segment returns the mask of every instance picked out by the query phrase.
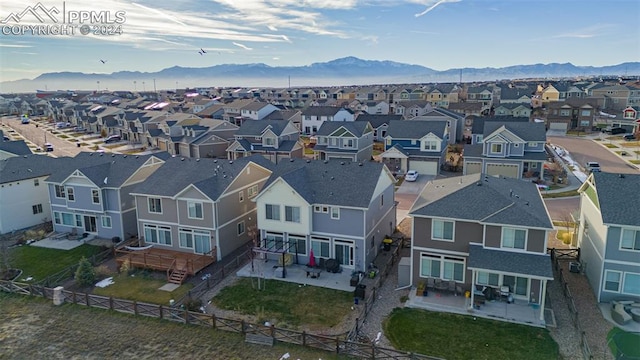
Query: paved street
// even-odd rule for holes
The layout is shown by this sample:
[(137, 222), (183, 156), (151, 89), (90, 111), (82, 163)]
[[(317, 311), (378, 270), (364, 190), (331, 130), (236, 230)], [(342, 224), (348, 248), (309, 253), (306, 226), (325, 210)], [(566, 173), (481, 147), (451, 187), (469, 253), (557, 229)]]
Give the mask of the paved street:
[(603, 172), (624, 173), (638, 174), (639, 170), (632, 165), (623, 160), (621, 157), (605, 148), (589, 138), (581, 137), (555, 137), (549, 136), (548, 141), (556, 145), (564, 147), (570, 154), (572, 158), (582, 166), (588, 161), (594, 161), (599, 162)]
[(399, 224), (404, 218), (408, 216), (408, 213), (411, 207), (429, 180), (434, 180), (434, 176), (420, 175), (419, 176), (416, 182), (408, 182), (404, 181), (395, 193), (395, 200), (398, 201), (397, 212), (397, 223)]
[[(2, 116), (3, 131), (6, 131), (7, 127), (14, 129), (18, 133), (22, 135), (25, 139), (39, 147), (43, 148), (45, 141), (45, 132), (46, 134), (46, 142), (50, 143), (54, 146), (54, 151), (50, 155), (58, 157), (68, 156), (69, 157), (73, 157), (83, 150), (82, 148), (78, 148), (75, 143), (72, 143), (63, 139), (60, 139), (45, 130), (40, 126), (36, 128), (36, 122), (33, 121), (28, 124), (21, 124), (20, 119), (14, 116)], [(86, 148), (84, 151), (88, 151)]]
[(561, 221), (569, 219), (565, 217), (568, 216), (573, 212), (579, 209), (580, 201), (580, 196), (573, 196), (575, 197), (561, 198), (552, 198), (544, 199), (547, 208), (550, 216), (552, 220), (556, 220)]

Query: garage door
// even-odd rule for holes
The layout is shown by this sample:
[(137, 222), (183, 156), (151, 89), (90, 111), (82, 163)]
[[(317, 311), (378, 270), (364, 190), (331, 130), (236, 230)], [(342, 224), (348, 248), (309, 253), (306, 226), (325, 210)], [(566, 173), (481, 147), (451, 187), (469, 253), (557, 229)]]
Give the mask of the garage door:
[(549, 124), (549, 128), (552, 130), (559, 130), (566, 131), (567, 129), (567, 123), (561, 122), (552, 122)]
[(482, 169), (482, 165), (481, 162), (466, 162), (465, 161), (463, 170), (465, 175), (480, 173)]
[(496, 176), (502, 176), (512, 178), (518, 178), (519, 176), (518, 165), (506, 164), (487, 164), (487, 169), (486, 171), (487, 175)]
[(416, 170), (419, 174), (430, 175), (438, 175), (438, 163), (434, 161), (422, 161), (412, 160), (409, 164), (409, 170)]

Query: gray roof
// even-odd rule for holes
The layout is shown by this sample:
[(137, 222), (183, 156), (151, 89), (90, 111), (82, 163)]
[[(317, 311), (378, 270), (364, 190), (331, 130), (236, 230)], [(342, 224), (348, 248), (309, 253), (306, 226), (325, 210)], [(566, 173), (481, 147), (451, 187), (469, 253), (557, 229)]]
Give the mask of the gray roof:
[(544, 254), (538, 254), (508, 251), (483, 247), (482, 245), (470, 244), (469, 247), (468, 268), (479, 269), (509, 273), (521, 274), (527, 276), (533, 276), (553, 280), (552, 264), (550, 255)]
[(29, 179), (41, 177), (50, 175), (54, 169), (63, 167), (68, 162), (70, 158), (53, 158), (48, 156), (32, 154), (30, 155), (11, 157), (0, 161), (0, 183), (4, 184), (5, 183)]
[(288, 120), (292, 118), (297, 114), (301, 112), (298, 110), (275, 110), (263, 118), (263, 120)]
[(483, 155), (483, 144), (464, 144), (464, 157), (468, 159), (471, 158), (483, 158), (493, 161), (505, 161), (507, 162), (515, 160), (515, 161), (522, 160), (536, 160), (545, 161), (547, 160), (547, 156), (546, 152), (542, 151), (538, 152), (532, 151), (524, 151), (523, 156), (517, 156), (513, 155), (508, 157), (500, 158), (492, 157), (488, 157)]
[(511, 123), (516, 122), (530, 122), (529, 118), (525, 117), (502, 116), (500, 117), (474, 117), (473, 121), (472, 130), (472, 134), (484, 134), (485, 124), (489, 122)]
[(640, 175), (634, 174), (620, 174), (601, 172), (593, 173), (599, 202), (603, 223), (608, 224), (635, 226), (640, 226), (640, 217), (637, 208), (637, 202), (631, 199), (638, 199), (638, 189), (640, 189)]
[(324, 121), (321, 125), (316, 134), (318, 136), (328, 136), (337, 130), (342, 127), (358, 138), (362, 137), (366, 133), (367, 127), (370, 124), (367, 122), (344, 122), (328, 121)]
[(518, 179), (493, 177), (482, 174), (474, 174), (461, 178), (436, 180), (427, 184), (411, 212), (412, 215), (420, 216), (450, 218), (488, 223), (549, 229), (553, 229), (553, 225), (536, 184)]
[(356, 122), (359, 121), (367, 121), (375, 128), (377, 128), (384, 124), (388, 125), (389, 121), (396, 120), (402, 120), (402, 115), (377, 115), (362, 113), (356, 118)]
[(508, 130), (525, 141), (529, 141), (546, 142), (546, 131), (544, 123), (532, 122), (495, 122), (485, 122), (483, 134), (485, 138), (502, 126), (504, 126)]
[(374, 193), (380, 174), (383, 170), (384, 164), (375, 162), (364, 162), (360, 163), (347, 161), (335, 160), (322, 161), (318, 160), (291, 159), (290, 161), (282, 161), (277, 164), (265, 187), (269, 185), (279, 178), (281, 178), (294, 189), (310, 204), (320, 204), (368, 208)]
[(4, 141), (2, 132), (0, 130), (0, 151), (2, 151), (19, 156), (28, 155), (32, 153), (28, 146), (24, 140)]
[(80, 152), (73, 160), (70, 166), (61, 168), (56, 168), (46, 181), (56, 183), (61, 183), (76, 170), (78, 170), (99, 187), (106, 188), (119, 187), (147, 161), (152, 156), (162, 158), (162, 155), (138, 155), (134, 156), (130, 155), (96, 153), (88, 152)]
[(283, 131), (290, 122), (287, 120), (245, 120), (236, 132), (236, 136), (261, 136), (267, 128), (270, 128), (277, 136), (281, 135)]
[(398, 139), (420, 139), (431, 132), (443, 140), (445, 133), (447, 126), (447, 121), (443, 120), (429, 121), (414, 121), (394, 120), (389, 122), (389, 125), (387, 129), (387, 136)]
[(190, 185), (194, 186), (211, 199), (215, 201), (231, 183), (250, 161), (270, 170), (274, 165), (262, 156), (257, 155), (239, 159), (234, 161), (205, 158), (196, 159), (175, 157), (167, 159), (165, 163), (142, 183), (133, 188), (130, 193), (171, 197), (175, 196)]
[(334, 116), (337, 112), (341, 110), (345, 110), (351, 113), (354, 113), (350, 109), (346, 108), (330, 106), (310, 106), (302, 111), (302, 115), (311, 116)]

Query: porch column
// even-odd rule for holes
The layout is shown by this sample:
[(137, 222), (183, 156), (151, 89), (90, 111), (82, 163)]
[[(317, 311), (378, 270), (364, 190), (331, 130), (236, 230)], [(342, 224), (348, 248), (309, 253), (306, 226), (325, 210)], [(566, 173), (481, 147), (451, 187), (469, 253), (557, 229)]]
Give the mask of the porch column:
[(547, 281), (545, 278), (542, 283), (542, 292), (541, 294), (542, 298), (540, 304), (541, 302), (540, 312), (540, 316), (539, 320), (543, 321), (544, 319), (545, 297), (546, 299), (546, 287)]
[(471, 286), (470, 291), (470, 303), (468, 308), (471, 309), (473, 309), (474, 299), (474, 294), (476, 278), (477, 275), (476, 270), (472, 270)]

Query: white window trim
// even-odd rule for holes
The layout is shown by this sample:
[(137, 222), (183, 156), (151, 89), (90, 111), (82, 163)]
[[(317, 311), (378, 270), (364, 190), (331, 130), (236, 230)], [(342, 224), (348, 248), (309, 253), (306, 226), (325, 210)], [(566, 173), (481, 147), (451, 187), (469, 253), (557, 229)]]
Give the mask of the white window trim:
[[(65, 187), (65, 193), (67, 200), (67, 201), (71, 202), (75, 202), (75, 192), (73, 187)], [(71, 192), (73, 199), (70, 198), (69, 193), (70, 195), (69, 190), (71, 190)]]
[[(490, 149), (489, 150), (491, 154), (502, 154), (504, 151), (504, 143), (494, 142), (493, 142), (489, 144)], [(493, 148), (494, 146), (498, 146), (499, 144), (500, 148), (501, 146), (500, 151), (494, 151)]]
[[(431, 237), (433, 240), (449, 242), (455, 242), (455, 222), (456, 221), (439, 218), (432, 218), (431, 227)], [(435, 236), (434, 231), (434, 222), (436, 221), (440, 221), (444, 223), (449, 222), (453, 224), (452, 229), (452, 239), (438, 238)]]
[[(507, 251), (525, 252), (527, 251), (528, 239), (528, 229), (524, 228), (512, 227), (504, 227), (504, 225), (501, 229), (500, 245), (500, 249)], [(525, 233), (524, 246), (522, 249), (513, 247), (505, 247), (503, 243), (504, 239), (504, 235), (505, 229), (520, 230), (524, 231)], [(514, 240), (514, 246), (515, 244), (515, 238)]]
[[(265, 206), (265, 220), (272, 221), (282, 221), (281, 207), (280, 204), (270, 204), (266, 203)], [(278, 218), (277, 219), (269, 218), (267, 212), (267, 206), (271, 206), (272, 208), (272, 215), (276, 213), (273, 208), (277, 209), (277, 214)]]
[[(620, 293), (622, 290), (623, 281), (624, 277), (623, 276), (623, 272), (621, 271), (607, 269), (604, 274), (602, 284), (602, 291), (612, 293)], [(619, 273), (618, 289), (617, 291), (609, 290), (606, 289), (607, 275), (608, 272), (615, 273)]]
[[(619, 244), (618, 250), (627, 252), (638, 253), (640, 252), (640, 250), (631, 249), (627, 249), (622, 247), (622, 243), (623, 235), (625, 231), (633, 231), (634, 233), (639, 232), (640, 232), (640, 230), (631, 229), (625, 228), (621, 228), (620, 235)], [(634, 241), (636, 241), (635, 238), (634, 236)]]
[(242, 190), (240, 190), (238, 194), (239, 194), (239, 202), (243, 202), (244, 200), (244, 191)]
[[(187, 201), (187, 217), (190, 219), (200, 220), (204, 219), (204, 207), (202, 202), (192, 201)], [(190, 205), (192, 205), (192, 204), (197, 206), (199, 203), (201, 210), (202, 217), (193, 216), (193, 218), (190, 214)]]
[[(92, 204), (101, 204), (101, 193), (99, 189), (91, 189)], [(94, 192), (97, 192), (98, 198), (98, 202), (95, 202), (94, 199)]]
[[(242, 222), (237, 223), (237, 235), (239, 236), (245, 233), (246, 231), (245, 221), (240, 221)], [(239, 231), (240, 227), (241, 224), (242, 226), (242, 232)]]
[[(331, 207), (331, 219), (339, 220), (340, 218), (340, 211), (341, 211), (339, 207)], [(337, 216), (334, 216), (334, 211), (337, 210)]]
[(635, 275), (639, 275), (640, 277), (640, 273), (630, 272), (631, 271), (626, 271), (622, 273), (621, 278), (620, 285), (619, 287), (620, 293), (633, 296), (638, 296), (638, 294), (634, 293), (628, 293), (624, 291), (624, 286), (626, 283), (626, 275), (628, 274)]
[[(65, 199), (66, 197), (66, 189), (64, 185), (54, 185), (54, 197), (57, 199)], [(58, 196), (58, 192), (57, 189), (62, 189), (62, 196)]]
[(248, 191), (247, 189), (248, 197), (251, 198), (255, 197), (258, 193), (258, 185), (254, 185), (250, 187), (249, 187)]
[[(153, 214), (163, 214), (162, 203), (162, 202), (161, 198), (153, 197), (148, 197), (147, 200), (148, 213)], [(151, 200), (158, 200), (160, 204), (160, 210), (159, 212), (153, 211), (151, 211)]]
[[(101, 216), (101, 224), (102, 228), (112, 228), (112, 220), (111, 216), (108, 216), (105, 215)], [(109, 225), (110, 226), (105, 226), (105, 219), (108, 219)]]
[[(463, 257), (458, 257), (442, 254), (425, 252), (421, 252), (419, 259), (419, 269), (418, 273), (420, 278), (436, 278), (432, 276), (422, 276), (422, 258), (427, 257), (436, 260), (440, 262), (440, 275), (438, 279), (449, 281), (452, 281), (456, 283), (465, 283), (467, 270), (466, 263), (466, 259)], [(462, 280), (460, 281), (453, 279), (444, 279), (444, 267), (445, 262), (456, 263), (463, 265)]]

